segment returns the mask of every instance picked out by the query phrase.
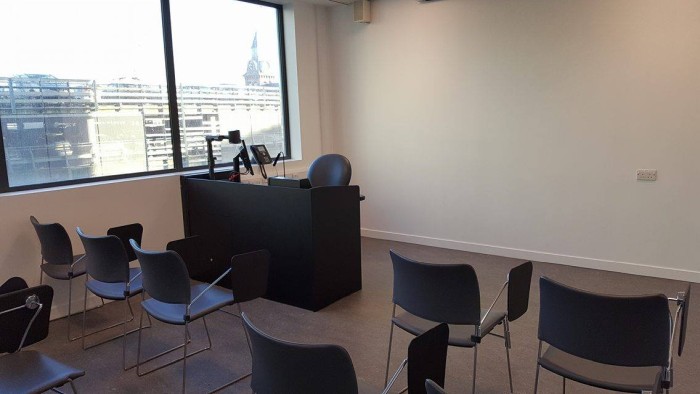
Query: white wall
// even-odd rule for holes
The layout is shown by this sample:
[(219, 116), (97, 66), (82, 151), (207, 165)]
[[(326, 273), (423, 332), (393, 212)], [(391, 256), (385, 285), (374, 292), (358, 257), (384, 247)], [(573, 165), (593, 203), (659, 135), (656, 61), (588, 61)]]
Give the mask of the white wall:
[[(182, 237), (184, 233), (182, 219), (179, 179), (178, 174), (141, 179), (131, 179), (97, 184), (76, 186), (57, 190), (42, 190), (0, 195), (0, 283), (12, 276), (24, 277), (31, 285), (39, 283), (40, 244), (29, 221), (29, 215), (34, 215), (42, 222), (59, 222), (69, 231), (75, 254), (83, 251), (82, 245), (74, 230), (77, 225), (90, 234), (104, 234), (109, 227), (140, 221), (144, 227), (143, 247), (162, 250), (168, 241)], [(284, 6), (288, 75), (290, 82), (289, 98), (290, 102), (290, 129), (293, 136), (294, 156), (297, 160), (287, 163), (287, 173), (305, 172), (310, 162), (322, 153), (319, 89), (316, 30), (316, 7), (305, 3), (293, 2)], [(55, 290), (54, 307), (51, 315), (55, 318), (67, 313), (67, 282), (48, 280)], [(74, 310), (82, 310), (83, 281), (73, 284)]]
[[(360, 184), (367, 198), (362, 207), (364, 235), (537, 260), (689, 280), (700, 282), (700, 186), (700, 3), (696, 0), (443, 0), (426, 4), (405, 0), (372, 0), (372, 22), (368, 25), (352, 23), (352, 7), (334, 7), (329, 10), (335, 147), (353, 162), (353, 182)], [(658, 182), (645, 183), (634, 180), (638, 168), (658, 168)]]

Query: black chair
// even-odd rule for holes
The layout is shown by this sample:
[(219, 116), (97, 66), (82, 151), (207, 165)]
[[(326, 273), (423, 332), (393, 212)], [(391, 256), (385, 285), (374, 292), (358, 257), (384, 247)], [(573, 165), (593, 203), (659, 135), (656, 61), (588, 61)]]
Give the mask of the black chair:
[(445, 390), (436, 383), (433, 381), (429, 379), (428, 378), (425, 382), (425, 386), (426, 392), (428, 394), (447, 394)]
[[(141, 304), (142, 308), (139, 326), (139, 334), (136, 371), (138, 376), (142, 376), (182, 360), (183, 368), (182, 393), (186, 388), (187, 358), (211, 348), (211, 339), (206, 322), (205, 316), (227, 305), (232, 305), (234, 301), (232, 293), (214, 286), (230, 272), (230, 268), (211, 284), (199, 284), (191, 285), (189, 275), (184, 262), (176, 252), (170, 251), (145, 251), (132, 239), (131, 244), (136, 253), (142, 269), (143, 287), (151, 298), (143, 300)], [(149, 315), (164, 323), (184, 326), (184, 337), (183, 344), (141, 361), (141, 341), (144, 311)], [(208, 346), (191, 353), (187, 353), (189, 323), (202, 318), (208, 341)], [(183, 347), (183, 356), (175, 360), (142, 373), (140, 369), (141, 365), (173, 351)]]
[(413, 339), (410, 343), (408, 349), (408, 357), (404, 359), (384, 390), (382, 394), (387, 394), (395, 382), (404, 367), (408, 366), (408, 384), (407, 389), (409, 394), (425, 394), (427, 390), (425, 384), (426, 380), (436, 381), (444, 385), (448, 343), (449, 337), (449, 329), (447, 324), (441, 323), (429, 330)]
[[(241, 307), (241, 303), (254, 300), (264, 296), (267, 292), (268, 279), (270, 259), (271, 256), (268, 250), (260, 250), (234, 256), (231, 258), (231, 287), (235, 303), (238, 310), (238, 316), (223, 309), (219, 311), (232, 315), (241, 320), (241, 324), (243, 324), (241, 317), (243, 312)], [(240, 376), (212, 391), (211, 393), (217, 392), (234, 384), (248, 377), (252, 373), (250, 373)], [(251, 357), (253, 355), (249, 336), (243, 325), (245, 335)]]
[[(472, 393), (476, 393), (477, 346), (485, 336), (489, 334), (503, 338), (505, 343), (510, 389), (511, 394), (513, 390), (509, 351), (511, 345), (509, 323), (518, 319), (528, 310), (529, 294), (532, 271), (532, 262), (526, 262), (512, 269), (496, 298), (486, 310), (481, 309), (479, 285), (476, 275), (472, 267), (466, 264), (456, 264), (444, 265), (423, 263), (407, 259), (390, 250), (393, 265), (394, 279), (392, 321), (389, 342), (385, 379), (388, 380), (394, 325), (413, 335), (420, 335), (438, 323), (446, 323), (450, 325), (449, 345), (474, 349)], [(494, 307), (507, 286), (508, 290), (507, 311), (498, 311)], [(491, 332), (499, 324), (503, 325), (503, 337)], [(396, 306), (400, 306), (406, 312), (396, 315)]]
[[(539, 343), (535, 389), (536, 393), (538, 389), (540, 366), (563, 377), (563, 389), (565, 393), (567, 379), (603, 389), (636, 393), (659, 393), (672, 386), (673, 342), (679, 315), (681, 316), (681, 331), (679, 342), (678, 355), (682, 353), (685, 337), (685, 328), (690, 297), (690, 285), (685, 293), (679, 293), (678, 297), (669, 299), (662, 294), (643, 296), (615, 296), (592, 293), (572, 288), (542, 276), (540, 280), (540, 311), (538, 337)], [(675, 301), (678, 305), (675, 320), (670, 313), (668, 301)], [(543, 353), (541, 348), (544, 341), (550, 346)]]
[(42, 261), (41, 262), (40, 284), (43, 284), (43, 275), (45, 274), (52, 278), (59, 280), (68, 280), (69, 284), (68, 294), (68, 314), (67, 318), (68, 326), (67, 334), (70, 341), (78, 339), (81, 337), (71, 337), (71, 326), (70, 318), (72, 314), (72, 279), (84, 275), (86, 271), (86, 267), (84, 255), (73, 255), (72, 245), (69, 237), (64, 227), (60, 223), (45, 224), (41, 224), (34, 216), (30, 216), (30, 220), (38, 236), (41, 246)]
[(53, 289), (47, 285), (28, 288), (23, 279), (13, 278), (0, 287), (0, 300), (0, 353), (11, 353), (0, 357), (0, 393), (39, 393), (69, 384), (74, 392), (77, 392), (73, 380), (85, 375), (84, 371), (68, 366), (38, 352), (30, 350), (21, 351), (24, 347), (40, 341), (48, 336), (49, 318), (53, 296)]
[(339, 154), (327, 154), (319, 157), (312, 162), (308, 170), (307, 176), (310, 182), (312, 187), (325, 186), (345, 186), (349, 185), (352, 173), (350, 161), (347, 158)]
[[(126, 367), (126, 335), (137, 330), (127, 331), (127, 323), (133, 320), (134, 316), (130, 301), (131, 297), (141, 293), (143, 288), (140, 268), (129, 268), (130, 259), (129, 252), (135, 256), (131, 246), (125, 249), (123, 242), (117, 235), (97, 236), (88, 236), (78, 227), (77, 232), (83, 244), (87, 258), (87, 272), (85, 284), (82, 330), (82, 346), (84, 350), (94, 347), (120, 337), (123, 339), (122, 365), (124, 370), (131, 369)], [(118, 301), (124, 301), (124, 317), (123, 321), (110, 325), (87, 334), (85, 332), (88, 291), (103, 299)], [(91, 335), (123, 325), (123, 334), (99, 342), (86, 347), (85, 338)], [(141, 224), (131, 226), (123, 226), (117, 229), (125, 229), (132, 228), (137, 230), (135, 235), (140, 236), (142, 229)], [(125, 237), (130, 234), (120, 233)]]

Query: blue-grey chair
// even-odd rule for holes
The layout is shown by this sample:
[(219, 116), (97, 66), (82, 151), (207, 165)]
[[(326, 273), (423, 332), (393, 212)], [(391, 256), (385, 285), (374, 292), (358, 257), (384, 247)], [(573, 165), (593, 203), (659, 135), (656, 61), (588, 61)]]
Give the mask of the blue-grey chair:
[[(487, 335), (493, 335), (504, 339), (510, 389), (512, 394), (513, 388), (509, 349), (511, 344), (509, 323), (521, 317), (528, 310), (532, 265), (531, 261), (512, 268), (497, 296), (487, 310), (481, 307), (479, 284), (474, 270), (469, 264), (428, 264), (412, 260), (390, 251), (394, 275), (392, 317), (386, 366), (385, 382), (388, 380), (394, 325), (413, 335), (420, 335), (439, 323), (449, 323), (449, 345), (474, 349), (472, 385), (472, 393), (476, 393), (477, 351), (481, 340)], [(508, 288), (507, 311), (502, 311), (495, 308), (500, 296)], [(497, 325), (503, 325), (503, 336), (492, 332)], [(397, 314), (396, 306), (400, 307), (405, 311)]]
[[(211, 339), (206, 322), (205, 316), (225, 306), (231, 305), (235, 302), (232, 292), (214, 286), (230, 273), (230, 268), (210, 284), (191, 284), (189, 275), (183, 259), (175, 251), (145, 251), (133, 240), (129, 240), (141, 265), (144, 291), (152, 298), (144, 299), (141, 303), (142, 308), (139, 326), (139, 335), (137, 355), (137, 375), (142, 376), (183, 360), (182, 392), (186, 392), (187, 358), (211, 348)], [(141, 342), (144, 312), (162, 322), (169, 324), (184, 326), (184, 337), (183, 344), (141, 361)], [(188, 354), (187, 349), (189, 332), (188, 328), (190, 323), (202, 318), (208, 341), (208, 346)], [(175, 360), (142, 373), (140, 367), (145, 363), (183, 347), (183, 356)]]
[[(564, 393), (567, 379), (602, 389), (645, 394), (658, 394), (672, 387), (673, 343), (679, 316), (681, 325), (678, 354), (682, 354), (685, 337), (685, 328), (690, 298), (690, 286), (676, 298), (668, 298), (662, 294), (639, 296), (615, 296), (594, 293), (572, 288), (542, 276), (540, 280), (540, 311), (538, 335), (539, 343), (535, 387), (535, 394), (538, 389), (540, 366), (562, 377)], [(669, 301), (678, 305), (675, 318), (670, 314)], [(549, 345), (543, 352), (543, 343)]]
[(49, 331), (49, 318), (53, 296), (53, 290), (48, 284), (29, 288), (24, 280), (14, 277), (0, 287), (0, 353), (10, 353), (0, 357), (0, 393), (42, 393), (69, 384), (74, 392), (77, 392), (73, 380), (85, 375), (84, 371), (64, 364), (37, 351), (27, 350), (23, 351), (24, 347), (45, 339)]
[[(138, 329), (127, 331), (127, 323), (134, 319), (133, 311), (130, 302), (131, 297), (140, 294), (143, 289), (141, 268), (129, 268), (130, 259), (129, 252), (135, 257), (133, 250), (129, 244), (127, 251), (122, 240), (117, 235), (97, 236), (88, 236), (78, 227), (77, 232), (83, 244), (87, 259), (87, 272), (85, 286), (82, 329), (82, 346), (84, 350), (100, 345), (117, 338), (121, 337), (123, 341), (122, 366), (124, 370), (132, 368), (136, 365), (126, 368), (126, 349), (127, 335)], [(101, 298), (116, 301), (124, 301), (124, 317), (122, 321), (86, 334), (85, 331), (88, 291)], [(86, 347), (86, 337), (116, 327), (123, 326), (123, 333)], [(121, 231), (130, 228), (137, 230), (129, 234), (141, 240), (142, 228), (140, 224), (112, 228), (108, 233), (117, 233), (127, 237), (129, 233)]]
[(67, 322), (68, 326), (67, 335), (70, 342), (81, 337), (71, 337), (72, 293), (72, 280), (77, 277), (84, 275), (86, 271), (85, 257), (83, 254), (77, 255), (73, 255), (72, 245), (68, 234), (63, 226), (58, 223), (45, 224), (39, 223), (35, 216), (30, 216), (30, 221), (34, 228), (41, 245), (40, 284), (43, 284), (43, 275), (45, 274), (54, 279), (68, 281), (68, 311)]

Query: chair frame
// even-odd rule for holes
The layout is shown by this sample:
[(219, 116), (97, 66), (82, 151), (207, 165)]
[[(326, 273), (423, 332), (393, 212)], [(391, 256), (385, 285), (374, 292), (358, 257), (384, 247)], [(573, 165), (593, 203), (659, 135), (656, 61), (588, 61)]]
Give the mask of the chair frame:
[[(667, 297), (668, 302), (675, 302), (677, 306), (675, 316), (669, 315), (669, 328), (670, 326), (669, 346), (668, 365), (664, 367), (661, 379), (661, 387), (662, 391), (668, 394), (673, 385), (673, 344), (676, 333), (676, 329), (682, 313), (686, 305), (686, 292), (678, 292), (676, 297)], [(539, 340), (534, 392), (536, 394), (538, 393), (540, 367), (540, 361), (542, 354), (542, 346), (544, 341)], [(566, 377), (562, 377), (562, 393), (566, 394)], [(658, 394), (651, 391), (640, 390), (640, 394)]]
[[(16, 306), (16, 307), (0, 311), (0, 316), (9, 313), (27, 308), (35, 311), (32, 317), (26, 327), (19, 345), (15, 353), (19, 352), (23, 349), (25, 341), (34, 322), (42, 310), (44, 306), (37, 295), (33, 294), (27, 297), (24, 304)], [(74, 393), (78, 393), (73, 380), (74, 379), (68, 378), (66, 382), (56, 387), (60, 387), (68, 383)], [(50, 389), (55, 392), (63, 393), (55, 387)]]
[[(472, 394), (476, 394), (476, 382), (478, 354), (478, 347), (483, 337), (482, 326), (508, 286), (511, 280), (509, 272), (498, 294), (492, 302), (487, 310), (480, 319), (479, 324), (475, 325), (475, 329), (471, 339), (474, 342), (473, 351), (474, 349), (472, 379)], [(508, 311), (504, 317), (495, 325), (503, 325), (503, 334), (501, 335), (494, 333), (492, 328), (487, 334), (503, 339), (506, 353), (510, 393), (514, 393), (510, 355), (510, 349), (512, 346), (510, 331)], [(385, 373), (385, 386), (387, 386), (389, 378), (389, 369), (391, 356), (394, 328), (395, 324), (393, 320), (396, 316), (396, 310), (397, 304), (393, 303), (388, 352)], [(418, 263), (417, 262), (399, 255), (392, 251), (390, 251), (403, 259)], [(529, 261), (515, 267), (519, 267), (525, 264), (532, 264)], [(400, 391), (402, 392), (407, 391), (407, 387)]]
[[(74, 277), (73, 270), (75, 266), (85, 258), (85, 255), (81, 255), (70, 264), (68, 274), (68, 280), (69, 284), (68, 289), (68, 297), (67, 334), (68, 340), (72, 342), (80, 338), (80, 336), (74, 337), (71, 336), (71, 327), (72, 305), (72, 280)], [(42, 285), (44, 272), (42, 268), (43, 265), (48, 263), (44, 258), (43, 253), (42, 255), (40, 265), (40, 279), (39, 284)], [(51, 223), (40, 223), (34, 216), (30, 216), (30, 221), (35, 228), (38, 225), (43, 226), (53, 224)], [(59, 225), (65, 230), (59, 223), (53, 223)], [(104, 305), (104, 301), (102, 299), (102, 305)], [(71, 248), (72, 250), (72, 243)]]
[[(187, 358), (211, 349), (212, 345), (211, 339), (206, 320), (206, 316), (201, 316), (207, 337), (208, 345), (191, 353), (187, 354), (187, 345), (192, 341), (189, 332), (191, 306), (207, 292), (216, 285), (231, 272), (231, 268), (229, 268), (197, 295), (187, 304), (185, 309), (184, 330), (184, 343), (141, 361), (141, 350), (142, 334), (143, 322), (144, 308), (141, 309), (139, 324), (136, 371), (139, 377), (146, 375), (181, 361), (183, 362), (182, 393), (186, 393)], [(183, 356), (153, 368), (144, 372), (141, 371), (141, 366), (147, 363), (179, 349), (183, 347)], [(134, 240), (130, 240), (130, 244), (136, 250), (141, 248)], [(145, 299), (146, 289), (141, 293), (143, 302)]]

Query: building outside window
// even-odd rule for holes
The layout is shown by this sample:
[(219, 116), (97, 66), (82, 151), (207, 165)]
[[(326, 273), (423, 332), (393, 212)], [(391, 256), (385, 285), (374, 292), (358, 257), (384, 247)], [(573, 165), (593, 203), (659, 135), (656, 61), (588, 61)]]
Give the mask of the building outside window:
[[(2, 190), (69, 183), (89, 179), (178, 170), (206, 165), (206, 134), (223, 134), (237, 128), (248, 144), (266, 144), (271, 153), (288, 151), (281, 30), (281, 10), (279, 6), (232, 0), (163, 0), (170, 11), (172, 36), (164, 38), (160, 0), (74, 0), (70, 1), (0, 0), (0, 6), (8, 22), (0, 24), (0, 35), (13, 38), (2, 43), (4, 61), (0, 63), (0, 130), (2, 134), (4, 161), (0, 165), (0, 179), (6, 176)], [(237, 146), (215, 143), (215, 153), (221, 164), (232, 158)], [(169, 89), (176, 90), (177, 112), (170, 111)], [(180, 142), (181, 157), (173, 152), (173, 138)], [(173, 49), (172, 59), (164, 56), (169, 39)], [(175, 75), (169, 79), (166, 72), (167, 64), (174, 65)]]

